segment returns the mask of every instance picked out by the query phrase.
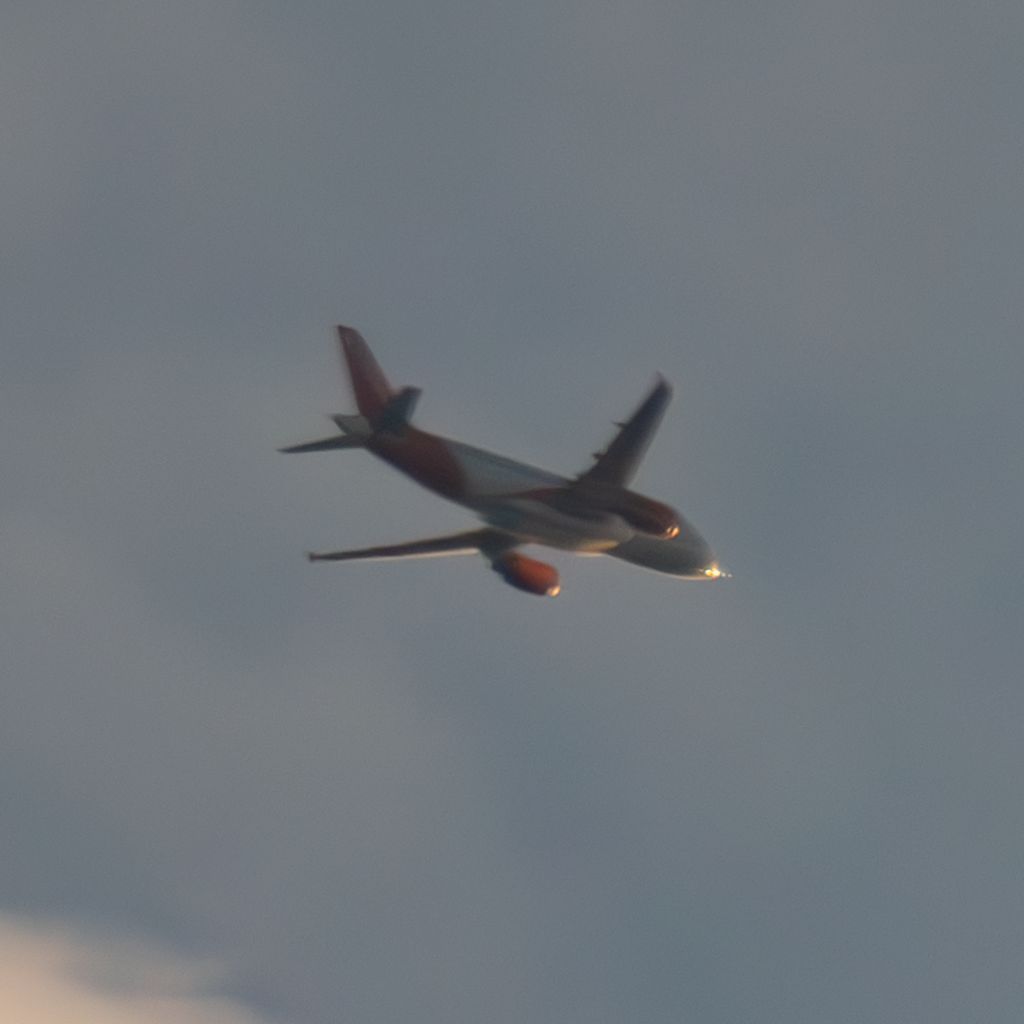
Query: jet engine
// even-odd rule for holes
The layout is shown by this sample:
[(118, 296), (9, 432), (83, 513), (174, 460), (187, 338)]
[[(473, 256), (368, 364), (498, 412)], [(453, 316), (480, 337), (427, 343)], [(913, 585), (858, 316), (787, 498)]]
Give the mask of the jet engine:
[(626, 489), (585, 478), (577, 481), (568, 493), (568, 502), (579, 502), (586, 506), (599, 508), (603, 511), (619, 516), (635, 530), (641, 533), (669, 540), (680, 533), (680, 515), (668, 505)]
[(619, 506), (613, 509), (628, 523), (641, 533), (667, 539), (677, 536), (680, 531), (678, 514), (668, 505), (631, 492), (624, 492), (625, 498)]
[(556, 596), (560, 590), (559, 574), (554, 567), (513, 551), (499, 556), (492, 563), (493, 569), (508, 583), (519, 590), (536, 595)]

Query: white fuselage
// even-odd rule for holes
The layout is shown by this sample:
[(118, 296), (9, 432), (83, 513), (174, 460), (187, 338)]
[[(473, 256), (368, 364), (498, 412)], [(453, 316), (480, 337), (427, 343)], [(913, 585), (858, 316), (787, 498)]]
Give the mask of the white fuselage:
[(540, 488), (569, 486), (567, 478), (509, 458), (449, 439), (444, 441), (465, 476), (466, 496), (453, 499), (471, 509), (487, 524), (520, 537), (525, 541), (582, 553), (603, 553), (663, 573), (694, 578), (709, 578), (707, 568), (715, 563), (709, 546), (693, 525), (683, 519), (679, 536), (669, 539), (653, 538), (636, 531), (618, 515), (597, 511), (585, 516), (567, 514), (526, 496), (522, 492)]
[(622, 517), (597, 503), (559, 502), (557, 492), (571, 489), (573, 480), (458, 441), (410, 428), (401, 435), (388, 437), (377, 434), (366, 443), (370, 450), (436, 493), (469, 509), (489, 525), (523, 541), (581, 553), (604, 553), (659, 572), (690, 578), (706, 578), (717, 569), (709, 546), (691, 524), (679, 517), (679, 535), (662, 539), (639, 532)]
[(563, 477), (482, 449), (446, 439), (450, 454), (458, 464), (465, 482), (465, 494), (460, 503), (474, 511), (489, 525), (531, 542), (572, 551), (604, 552), (633, 538), (636, 532), (620, 516), (600, 511), (584, 515), (571, 514), (529, 497), (529, 491), (566, 487), (571, 482)]

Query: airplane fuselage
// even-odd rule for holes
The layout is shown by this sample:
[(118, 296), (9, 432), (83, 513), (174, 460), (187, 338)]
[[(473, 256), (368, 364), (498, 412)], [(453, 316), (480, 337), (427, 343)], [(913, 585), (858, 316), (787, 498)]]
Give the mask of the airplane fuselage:
[[(376, 433), (364, 442), (368, 450), (427, 489), (474, 512), (483, 522), (523, 541), (581, 553), (604, 553), (659, 572), (691, 578), (708, 578), (708, 568), (713, 560), (710, 548), (696, 529), (674, 510), (626, 488), (593, 488), (575, 501), (565, 498), (570, 479), (515, 460), (407, 425), (400, 433)], [(672, 529), (659, 536), (636, 529), (618, 509), (646, 508), (671, 512)]]

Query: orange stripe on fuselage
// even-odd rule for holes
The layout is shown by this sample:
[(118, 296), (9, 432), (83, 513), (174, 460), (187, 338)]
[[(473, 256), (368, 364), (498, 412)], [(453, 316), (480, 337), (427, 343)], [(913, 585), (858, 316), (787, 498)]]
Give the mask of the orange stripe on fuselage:
[(465, 496), (465, 477), (458, 462), (443, 439), (412, 427), (406, 427), (399, 435), (382, 432), (375, 434), (366, 441), (366, 448), (425, 487), (449, 499), (457, 500)]

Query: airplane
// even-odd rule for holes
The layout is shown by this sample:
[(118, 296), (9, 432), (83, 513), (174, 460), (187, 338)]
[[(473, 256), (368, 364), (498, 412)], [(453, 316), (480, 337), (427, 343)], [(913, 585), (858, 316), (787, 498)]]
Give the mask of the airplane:
[(474, 512), (483, 521), (483, 528), (416, 541), (351, 550), (307, 553), (311, 562), (434, 557), (474, 553), (482, 555), (505, 582), (527, 594), (555, 596), (560, 592), (560, 576), (554, 567), (520, 553), (523, 545), (540, 545), (581, 554), (603, 554), (662, 573), (686, 579), (713, 580), (729, 577), (700, 533), (672, 507), (627, 488), (659, 424), (672, 393), (669, 383), (659, 375), (651, 391), (605, 449), (593, 455), (595, 464), (571, 479), (416, 428), (409, 421), (421, 391), (413, 387), (392, 388), (363, 337), (354, 328), (338, 325), (337, 332), (359, 413), (331, 416), (340, 433), (328, 438), (278, 449), (288, 453), (352, 449), (367, 450), (433, 492)]

